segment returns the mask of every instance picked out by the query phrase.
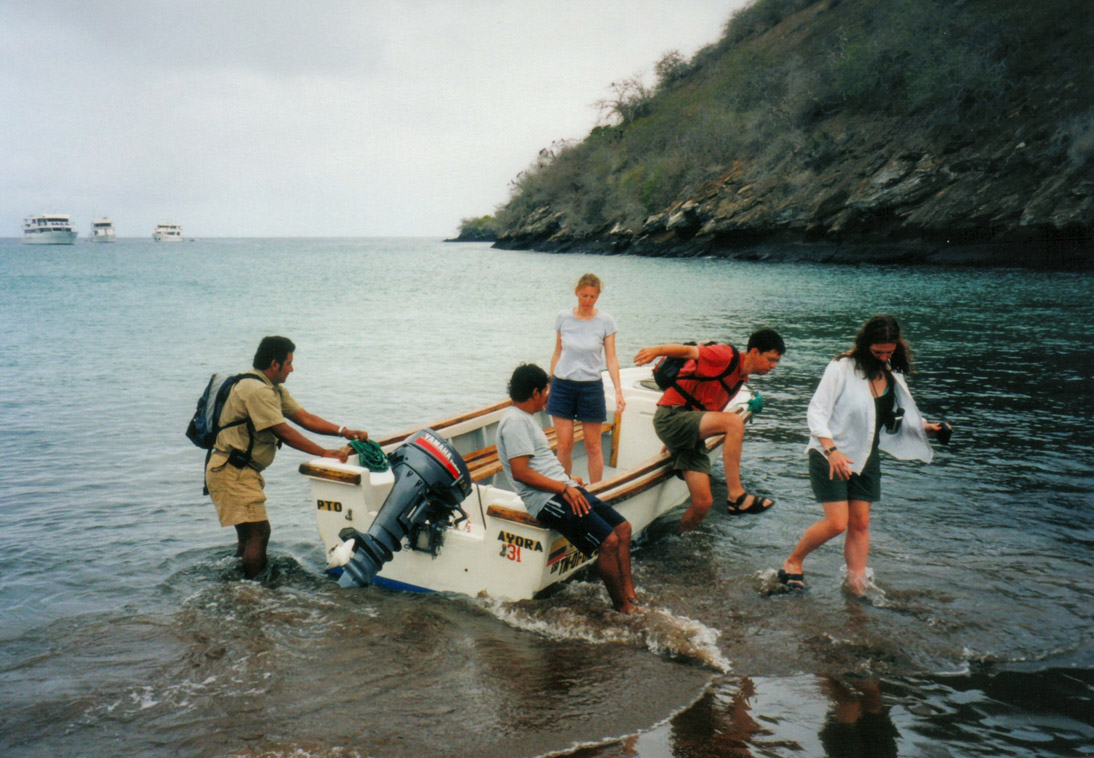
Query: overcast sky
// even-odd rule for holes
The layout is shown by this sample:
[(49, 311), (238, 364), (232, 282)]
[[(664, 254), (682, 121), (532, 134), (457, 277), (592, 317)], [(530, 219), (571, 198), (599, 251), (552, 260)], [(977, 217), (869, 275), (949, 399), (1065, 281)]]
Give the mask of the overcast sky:
[(555, 139), (584, 137), (597, 121), (596, 101), (608, 95), (611, 82), (640, 74), (652, 85), (654, 62), (673, 48), (688, 56), (720, 37), (724, 23), (746, 0), (374, 0), (302, 2), (298, 0), (1, 0), (0, 5), (0, 236), (19, 236), (23, 216), (44, 211), (68, 213), (85, 238), (94, 214), (113, 217), (120, 236), (148, 236), (159, 220), (181, 223), (187, 236), (451, 236), (462, 218), (490, 213), (507, 198), (509, 181)]

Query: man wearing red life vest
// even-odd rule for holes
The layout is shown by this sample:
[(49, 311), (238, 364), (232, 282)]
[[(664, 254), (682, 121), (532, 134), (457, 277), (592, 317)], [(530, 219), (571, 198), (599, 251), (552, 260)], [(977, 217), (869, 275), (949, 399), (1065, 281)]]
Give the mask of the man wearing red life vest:
[[(676, 386), (666, 390), (660, 399), (654, 419), (654, 430), (670, 452), (675, 470), (682, 473), (691, 497), (691, 504), (684, 514), (679, 529), (681, 533), (696, 529), (702, 522), (713, 503), (710, 480), (712, 468), (705, 444), (706, 439), (719, 435), (726, 436), (722, 451), (728, 494), (728, 510), (731, 515), (762, 513), (774, 505), (774, 500), (745, 491), (740, 478), (740, 462), (745, 423), (738, 414), (723, 411), (736, 390), (751, 375), (765, 375), (776, 367), (786, 349), (783, 339), (773, 329), (759, 329), (751, 335), (744, 354), (725, 344), (699, 345), (669, 344), (641, 349), (635, 357), (635, 365), (645, 365), (661, 356), (689, 359), (678, 377)], [(688, 376), (705, 377), (701, 381)]]

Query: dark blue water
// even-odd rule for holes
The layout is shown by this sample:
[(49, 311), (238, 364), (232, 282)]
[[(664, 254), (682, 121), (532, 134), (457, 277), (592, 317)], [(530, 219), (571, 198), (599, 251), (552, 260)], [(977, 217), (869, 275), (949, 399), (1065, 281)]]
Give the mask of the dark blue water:
[[(533, 756), (568, 750), (583, 756), (980, 756), (1087, 755), (1094, 753), (1094, 465), (1094, 285), (1086, 274), (685, 261), (508, 252), (425, 240), (216, 240), (166, 246), (143, 241), (36, 249), (0, 240), (0, 673), (0, 753), (7, 755)], [(769, 324), (784, 334), (790, 350), (776, 372), (755, 382), (768, 406), (746, 435), (744, 482), (777, 498), (774, 512), (751, 520), (713, 514), (699, 532), (680, 539), (667, 523), (634, 557), (639, 591), (663, 610), (634, 619), (611, 613), (598, 582), (574, 582), (552, 597), (519, 603), (338, 588), (328, 580), (297, 452), (285, 449), (267, 474), (273, 532), (271, 574), (261, 583), (241, 581), (232, 541), (201, 494), (201, 454), (181, 434), (210, 372), (245, 368), (263, 334), (285, 333), (298, 344), (290, 389), (306, 409), (380, 435), (502, 399), (511, 367), (521, 361), (550, 361), (553, 319), (585, 270), (606, 281), (600, 306), (616, 317), (623, 363), (645, 344), (706, 338), (743, 342), (754, 328)], [(767, 595), (768, 578), (818, 512), (805, 479), (805, 407), (827, 360), (846, 347), (864, 319), (883, 310), (900, 317), (918, 358), (911, 388), (925, 414), (954, 424), (954, 440), (928, 465), (884, 460), (883, 500), (874, 507), (870, 564), (875, 585), (865, 603), (841, 591), (842, 547), (835, 541), (810, 558), (807, 596)]]

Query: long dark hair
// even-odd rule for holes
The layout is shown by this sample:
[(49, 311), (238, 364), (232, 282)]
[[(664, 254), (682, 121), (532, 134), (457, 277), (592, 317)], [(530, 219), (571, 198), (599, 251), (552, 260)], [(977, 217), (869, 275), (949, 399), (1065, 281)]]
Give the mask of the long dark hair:
[[(878, 314), (869, 319), (857, 333), (853, 347), (846, 352), (839, 355), (836, 359), (849, 358), (854, 360), (856, 368), (869, 379), (874, 379), (887, 368), (900, 373), (908, 374), (912, 372), (912, 351), (906, 340), (902, 337), (899, 324), (892, 315)], [(896, 350), (890, 358), (887, 366), (873, 356), (870, 350), (871, 345), (890, 343), (896, 344)]]

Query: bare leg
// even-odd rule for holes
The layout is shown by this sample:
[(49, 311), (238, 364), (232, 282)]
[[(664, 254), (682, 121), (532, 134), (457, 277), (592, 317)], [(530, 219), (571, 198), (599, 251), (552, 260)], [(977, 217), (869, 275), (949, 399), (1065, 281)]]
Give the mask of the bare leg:
[(869, 546), (869, 527), (871, 502), (852, 500), (849, 504), (849, 512), (848, 525), (844, 551), (848, 572), (848, 588), (852, 594), (861, 595), (865, 594), (865, 575)]
[(722, 412), (706, 412), (700, 424), (700, 435), (703, 440), (718, 435), (725, 435), (722, 451), (729, 500), (737, 500), (745, 491), (740, 478), (740, 465), (744, 433), (744, 422), (739, 414)]
[(621, 540), (614, 531), (601, 544), (597, 563), (598, 569), (616, 610), (622, 613), (631, 613), (636, 610), (627, 596), (626, 587), (620, 566), (620, 558)]
[(582, 422), (584, 437), (584, 444), (587, 458), (589, 481), (593, 483), (599, 482), (603, 477), (604, 461), (602, 443), (602, 437), (603, 423), (593, 422)]
[(556, 431), (557, 439), (557, 456), (567, 474), (570, 475), (572, 471), (572, 454), (574, 443), (574, 421), (558, 417), (552, 417)]
[(621, 576), (623, 581), (625, 597), (633, 604), (637, 602), (636, 592), (632, 577), (630, 547), (632, 535), (632, 528), (629, 521), (625, 521), (614, 529), (614, 533), (619, 538), (618, 563)]
[(266, 566), (266, 551), (271, 532), (269, 521), (260, 522), (250, 522), (236, 525), (236, 529), (241, 552), (237, 553), (242, 559), (245, 579), (254, 579)]
[(704, 473), (692, 471), (684, 471), (684, 476), (691, 498), (691, 504), (683, 515), (679, 529), (680, 534), (699, 528), (713, 504), (713, 497), (711, 492), (710, 477)]
[(847, 530), (849, 506), (847, 501), (823, 503), (825, 518), (809, 527), (782, 566), (787, 573), (802, 573), (804, 560), (811, 552), (826, 542)]

